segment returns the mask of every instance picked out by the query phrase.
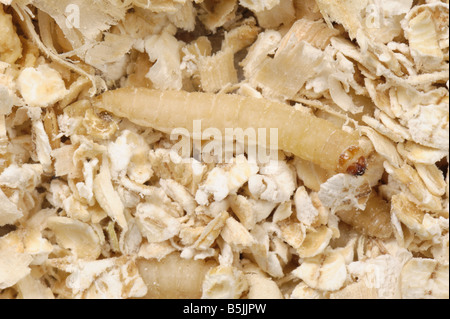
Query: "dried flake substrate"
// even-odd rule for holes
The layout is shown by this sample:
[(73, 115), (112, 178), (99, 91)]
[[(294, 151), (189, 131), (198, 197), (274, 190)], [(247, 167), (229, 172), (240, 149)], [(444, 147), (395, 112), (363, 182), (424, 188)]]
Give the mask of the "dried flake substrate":
[[(0, 298), (37, 299), (160, 298), (249, 299), (449, 299), (449, 274), (449, 1), (376, 0), (157, 0), (92, 0), (0, 0)], [(259, 128), (278, 128), (277, 142), (267, 135), (259, 140), (247, 132)], [(235, 130), (231, 146), (219, 135), (240, 124), (242, 132)], [(256, 145), (270, 148), (259, 159), (250, 153)], [(193, 120), (202, 120), (202, 129), (212, 134), (198, 134)]]

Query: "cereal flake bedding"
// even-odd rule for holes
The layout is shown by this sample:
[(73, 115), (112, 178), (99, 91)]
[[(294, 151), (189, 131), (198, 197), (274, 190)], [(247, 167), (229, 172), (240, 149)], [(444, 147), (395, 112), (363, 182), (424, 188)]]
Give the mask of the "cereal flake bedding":
[[(303, 299), (449, 298), (449, 0), (365, 0), (361, 1), (301, 0), (0, 0), (0, 298), (270, 298)], [(323, 153), (310, 150), (311, 145), (302, 145), (300, 156), (280, 148), (277, 159), (266, 163), (253, 162), (237, 147), (231, 162), (201, 161), (192, 154), (181, 162), (168, 132), (135, 120), (143, 116), (138, 112), (129, 117), (99, 107), (99, 97), (125, 92), (125, 97), (115, 104), (134, 107), (136, 91), (157, 93), (163, 110), (178, 90), (188, 101), (183, 112), (197, 112), (196, 105), (187, 105), (196, 97), (214, 99), (217, 109), (226, 94), (238, 95), (238, 99), (288, 107), (302, 118), (321, 119), (319, 127), (304, 131), (305, 142), (315, 138)], [(326, 127), (356, 139), (365, 154), (352, 170), (339, 170), (326, 152), (335, 144), (320, 136)], [(294, 121), (285, 124), (296, 130)]]

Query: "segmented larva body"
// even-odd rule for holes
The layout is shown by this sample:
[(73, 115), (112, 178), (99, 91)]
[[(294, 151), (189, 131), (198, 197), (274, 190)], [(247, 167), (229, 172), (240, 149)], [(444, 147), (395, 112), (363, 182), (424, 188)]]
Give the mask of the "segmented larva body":
[(147, 259), (138, 259), (137, 263), (140, 274), (148, 288), (147, 295), (143, 298), (150, 299), (199, 299), (202, 295), (202, 287), (205, 276), (209, 270), (218, 265), (214, 261), (210, 261), (187, 259), (182, 258), (176, 253), (172, 253), (159, 261), (155, 259), (145, 260)]
[[(359, 146), (359, 137), (357, 133), (350, 134), (338, 128), (326, 120), (298, 111), (286, 104), (261, 98), (248, 97), (232, 94), (218, 94), (194, 92), (190, 93), (183, 91), (164, 91), (141, 88), (123, 88), (104, 93), (95, 99), (94, 105), (98, 108), (112, 113), (116, 116), (126, 118), (135, 124), (156, 129), (169, 134), (176, 128), (184, 128), (192, 133), (194, 120), (201, 120), (202, 128), (217, 128), (224, 134), (226, 128), (239, 128), (245, 130), (249, 128), (260, 129), (269, 129), (273, 128), (278, 130), (278, 149), (292, 153), (301, 158), (312, 162), (326, 169), (338, 172), (347, 172), (353, 174), (362, 174), (365, 168), (364, 163), (367, 156)], [(354, 170), (356, 162), (358, 169)]]
[(341, 220), (350, 225), (356, 230), (361, 233), (369, 236), (383, 239), (390, 238), (393, 232), (391, 224), (390, 208), (390, 204), (377, 194), (372, 192), (366, 204), (366, 208), (363, 210), (354, 209), (350, 210), (336, 212), (336, 214)]

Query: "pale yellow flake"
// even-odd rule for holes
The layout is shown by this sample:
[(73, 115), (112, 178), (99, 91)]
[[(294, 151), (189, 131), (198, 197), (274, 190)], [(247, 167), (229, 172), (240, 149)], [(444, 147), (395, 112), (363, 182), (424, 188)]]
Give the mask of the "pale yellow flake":
[(265, 10), (269, 10), (280, 3), (280, 0), (240, 0), (239, 3), (242, 6), (249, 9), (254, 12), (257, 12)]
[(84, 57), (85, 62), (95, 67), (104, 73), (106, 79), (114, 81), (119, 79), (126, 74), (126, 66), (128, 62), (128, 54), (134, 44), (134, 40), (130, 37), (126, 35), (121, 35), (109, 33), (105, 33), (102, 41), (97, 43), (87, 50)]
[(448, 152), (444, 150), (440, 149), (436, 149), (420, 145), (411, 141), (407, 141), (406, 143), (397, 145), (397, 149), (400, 155), (406, 158), (413, 163), (418, 163), (426, 165), (432, 165), (440, 160), (445, 157)]
[(213, 55), (200, 58), (198, 65), (200, 80), (202, 89), (206, 92), (217, 92), (228, 85), (236, 84), (238, 81), (237, 72), (234, 66), (234, 53), (231, 47)]
[(134, 260), (126, 255), (118, 258), (109, 258), (91, 261), (81, 260), (67, 264), (64, 262), (59, 265), (63, 270), (70, 273), (66, 280), (66, 285), (71, 289), (76, 297), (86, 299), (117, 299), (137, 297), (143, 297), (147, 292), (147, 288), (141, 276)]
[(301, 246), (303, 242), (305, 239), (305, 233), (306, 231), (304, 226), (300, 223), (296, 222), (283, 221), (279, 223), (279, 225), (281, 232), (281, 238), (287, 243), (295, 249), (298, 250)]
[(22, 45), (18, 35), (17, 34), (14, 27), (11, 15), (4, 12), (3, 5), (0, 5), (0, 49), (0, 61), (6, 62), (11, 64), (17, 61), (22, 55)]
[(251, 176), (248, 181), (248, 185), (250, 193), (257, 198), (271, 202), (280, 203), (290, 200), (295, 191), (297, 186), (296, 175), (293, 166), (283, 161), (272, 161), (261, 167), (259, 173)]
[(23, 69), (17, 81), (18, 88), (27, 105), (38, 107), (48, 107), (65, 97), (68, 92), (66, 89), (65, 84), (61, 76), (57, 71), (46, 64), (42, 64), (36, 68), (27, 68)]
[(368, 4), (368, 0), (362, 1), (351, 0), (345, 1), (319, 0), (316, 1), (317, 5), (325, 20), (330, 26), (332, 26), (331, 22), (336, 22), (342, 24), (349, 33), (350, 37), (353, 39), (357, 37), (358, 30), (361, 30), (363, 26), (361, 16), (362, 11), (366, 8)]
[(305, 225), (310, 226), (316, 222), (319, 216), (319, 212), (313, 204), (304, 186), (300, 186), (296, 191), (294, 197), (294, 202), (296, 207), (297, 219)]
[[(410, 11), (406, 16), (402, 24), (405, 31), (405, 35), (409, 42), (412, 54), (417, 65), (417, 69), (427, 71), (435, 70), (443, 60), (444, 56), (440, 46), (438, 32), (441, 30), (436, 30), (437, 24), (434, 20), (432, 7), (428, 5), (424, 5), (422, 6), (417, 6)], [(448, 5), (446, 9), (448, 18)]]
[(337, 174), (329, 179), (323, 184), (322, 184), (318, 193), (319, 198), (322, 204), (333, 212), (346, 209), (353, 207), (360, 209), (364, 209), (368, 200), (372, 190), (367, 180), (362, 176), (358, 177), (345, 174)]
[(244, 70), (244, 74), (247, 79), (251, 77), (254, 73), (258, 71), (260, 66), (264, 61), (268, 59), (268, 55), (274, 53), (278, 45), (281, 40), (281, 34), (274, 30), (269, 29), (258, 34), (258, 36), (256, 40), (251, 47), (250, 47), (246, 56), (240, 63)]
[(118, 225), (124, 229), (128, 228), (127, 227), (127, 223), (124, 214), (124, 206), (113, 186), (110, 173), (108, 160), (104, 160), (101, 166), (99, 174), (94, 178), (94, 192), (95, 198), (101, 207), (103, 208), (110, 218), (118, 223)]
[(319, 291), (310, 287), (304, 282), (301, 282), (297, 285), (296, 285), (290, 296), (290, 299), (322, 299), (324, 298), (323, 294)]
[(244, 269), (245, 276), (249, 286), (249, 290), (247, 295), (248, 299), (283, 299), (283, 296), (279, 288), (275, 282), (271, 278), (266, 275), (257, 267), (253, 264), (248, 263)]
[(0, 250), (0, 289), (4, 289), (12, 286), (25, 277), (30, 273), (30, 269), (28, 266), (32, 260), (32, 258), (30, 255), (13, 251), (4, 250)]
[(248, 285), (245, 277), (242, 271), (232, 266), (224, 266), (220, 265), (209, 270), (203, 282), (202, 293), (202, 299), (237, 299), (241, 297), (242, 293), (248, 289)]
[(393, 166), (398, 167), (402, 166), (402, 160), (396, 149), (395, 144), (391, 140), (384, 136), (378, 133), (370, 127), (362, 126), (360, 131), (370, 139), (374, 146), (376, 151), (388, 160)]
[(448, 265), (442, 265), (432, 259), (418, 258), (413, 258), (403, 267), (402, 272), (401, 283), (402, 297), (406, 299), (448, 299), (449, 295), (449, 270)]
[(164, 32), (160, 35), (151, 35), (145, 39), (145, 50), (149, 56), (151, 62), (155, 62), (150, 69), (146, 76), (147, 78), (151, 80), (156, 89), (170, 89), (179, 90), (182, 86), (182, 78), (180, 65), (181, 61), (180, 53), (181, 45), (175, 37), (167, 32)]
[(445, 194), (446, 185), (442, 171), (435, 165), (418, 164), (415, 165), (417, 172), (428, 189), (432, 195), (441, 196)]
[(278, 205), (278, 206), (273, 213), (272, 217), (272, 221), (275, 223), (282, 221), (288, 218), (292, 215), (293, 211), (292, 206), (292, 201), (287, 201), (285, 202)]
[(267, 8), (261, 11), (256, 11), (254, 12), (257, 18), (258, 23), (261, 27), (269, 29), (273, 29), (283, 24), (289, 26), (295, 19), (295, 12), (293, 4), (293, 0), (279, 0), (279, 3), (271, 8)]
[(306, 81), (316, 75), (317, 70), (324, 58), (322, 51), (313, 47), (305, 41), (298, 42), (292, 41), (272, 59), (265, 60), (254, 74), (250, 80), (251, 84), (262, 89), (265, 96), (276, 98), (285, 99), (293, 98), (298, 91), (302, 88)]
[(252, 207), (251, 202), (245, 197), (241, 195), (231, 195), (228, 200), (231, 208), (236, 215), (239, 219), (239, 220), (247, 229), (251, 230), (256, 223), (256, 214)]
[(260, 31), (259, 27), (255, 25), (254, 19), (249, 20), (249, 21), (233, 29), (226, 33), (222, 45), (222, 50), (231, 49), (232, 53), (236, 53), (249, 46), (255, 41)]
[(175, 12), (171, 12), (167, 14), (169, 21), (173, 23), (177, 28), (182, 29), (188, 31), (194, 31), (195, 27), (197, 12), (191, 0), (186, 0), (182, 6)]
[(19, 281), (16, 286), (19, 293), (19, 298), (28, 299), (56, 299), (51, 289), (40, 280), (35, 278), (30, 274)]
[(228, 217), (226, 222), (221, 232), (221, 236), (230, 246), (238, 249), (247, 248), (251, 246), (256, 241), (253, 237), (243, 225), (237, 221), (232, 217)]
[(335, 36), (339, 34), (338, 30), (329, 28), (323, 21), (317, 20), (311, 20), (304, 18), (297, 20), (291, 27), (282, 40), (279, 47), (279, 50), (283, 50), (286, 45), (291, 41), (290, 37), (294, 37), (297, 42), (304, 41), (308, 42), (313, 46), (319, 49), (324, 50), (330, 43), (330, 39)]
[(195, 209), (197, 205), (193, 196), (189, 193), (187, 189), (175, 181), (170, 179), (160, 179), (159, 183), (160, 183), (161, 187), (165, 192), (165, 193), (182, 207), (186, 213), (190, 215), (193, 214)]
[(85, 223), (70, 218), (53, 216), (48, 219), (47, 226), (55, 233), (57, 241), (63, 248), (70, 249), (78, 258), (94, 260), (100, 255), (101, 250), (99, 237), (92, 228), (92, 227)]
[(17, 205), (8, 198), (0, 188), (0, 226), (3, 226), (9, 224), (13, 224), (24, 215), (23, 214), (18, 208)]
[(442, 208), (442, 204), (440, 198), (430, 193), (422, 180), (417, 172), (414, 168), (407, 164), (402, 165), (400, 168), (395, 168), (385, 162), (384, 166), (389, 174), (390, 174), (397, 180), (401, 182), (401, 187), (411, 194), (412, 200), (416, 202), (418, 206), (427, 210), (434, 211), (440, 211)]
[(335, 291), (342, 288), (347, 277), (347, 272), (344, 257), (339, 252), (329, 251), (314, 257), (305, 259), (298, 268), (293, 271), (293, 274), (304, 281), (310, 288), (326, 291)]
[(378, 294), (377, 289), (372, 287), (370, 289), (363, 280), (361, 280), (350, 284), (346, 286), (342, 289), (338, 291), (334, 292), (330, 294), (330, 299), (359, 299), (357, 300), (366, 299), (372, 299), (370, 300), (378, 299)]
[(219, 214), (210, 222), (206, 226), (203, 230), (196, 242), (194, 243), (194, 247), (198, 249), (206, 249), (212, 246), (217, 237), (220, 235), (229, 217), (229, 215), (226, 211)]
[(304, 239), (301, 244), (297, 251), (300, 257), (305, 258), (313, 257), (322, 253), (328, 246), (333, 235), (333, 231), (329, 228), (325, 226), (322, 226), (316, 229), (307, 229)]
[(173, 252), (176, 251), (176, 248), (172, 246), (168, 240), (166, 241), (155, 243), (142, 243), (139, 249), (138, 253), (138, 257), (140, 257), (146, 259), (155, 259), (159, 261)]
[(216, 29), (222, 26), (233, 19), (234, 19), (236, 13), (237, 7), (237, 0), (225, 0), (217, 3), (213, 1), (210, 2), (211, 6), (204, 6), (205, 13), (200, 15), (199, 17), (203, 24), (210, 30), (214, 32), (216, 31)]
[(400, 222), (410, 229), (418, 236), (422, 239), (427, 240), (440, 235), (441, 231), (437, 219), (432, 217), (427, 213), (421, 210), (413, 203), (407, 199), (405, 195), (400, 194), (392, 196), (392, 207), (391, 209), (392, 213), (396, 215)]
[(140, 203), (136, 208), (136, 216), (137, 224), (142, 235), (146, 237), (148, 241), (152, 243), (157, 242), (161, 242), (171, 238), (179, 233), (180, 229), (180, 223), (178, 219), (174, 217), (165, 210), (164, 207), (150, 203)]

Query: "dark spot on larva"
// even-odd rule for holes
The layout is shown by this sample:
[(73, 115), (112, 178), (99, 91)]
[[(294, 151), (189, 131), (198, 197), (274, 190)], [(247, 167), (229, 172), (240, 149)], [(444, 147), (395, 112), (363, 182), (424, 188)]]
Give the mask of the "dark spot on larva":
[[(348, 166), (350, 162), (352, 162), (359, 151), (360, 153), (360, 148), (356, 146), (351, 146), (342, 153), (339, 158), (338, 165), (338, 169), (341, 173), (347, 170), (347, 173), (352, 174), (348, 171), (350, 170), (353, 171), (358, 168), (356, 167), (351, 167), (355, 165), (355, 163), (350, 164), (350, 166)], [(348, 167), (347, 169), (345, 168)]]
[(361, 156), (358, 160), (357, 162), (351, 164), (347, 169), (347, 173), (356, 176), (360, 176), (364, 174), (366, 170), (367, 164), (366, 160), (364, 156)]

